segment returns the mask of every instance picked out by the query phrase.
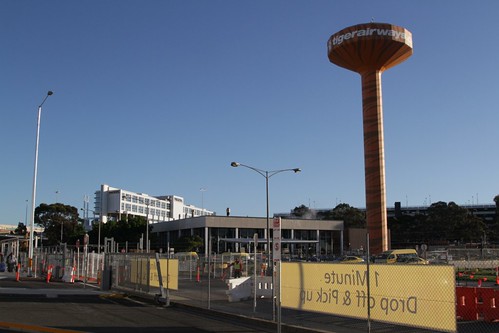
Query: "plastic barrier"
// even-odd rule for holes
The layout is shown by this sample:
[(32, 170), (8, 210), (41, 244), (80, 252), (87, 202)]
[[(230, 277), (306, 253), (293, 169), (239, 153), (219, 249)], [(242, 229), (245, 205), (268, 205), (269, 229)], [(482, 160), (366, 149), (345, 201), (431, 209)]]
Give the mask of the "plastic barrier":
[(476, 293), (476, 288), (468, 287), (456, 287), (457, 304), (456, 311), (457, 317), (463, 320), (478, 320), (478, 315)]
[(229, 288), (226, 292), (229, 302), (238, 302), (238, 301), (250, 299), (252, 292), (252, 277), (243, 277), (241, 278), (229, 279), (227, 284)]
[(499, 290), (496, 290), (487, 288), (481, 290), (482, 294), (481, 294), (483, 305), (483, 317), (484, 321), (490, 322), (499, 321)]
[[(266, 276), (257, 278), (256, 293), (257, 298), (272, 298), (273, 290), (272, 281), (272, 277), (270, 276)], [(254, 292), (253, 289), (252, 292)]]
[(65, 282), (74, 283), (75, 279), (75, 267), (73, 266), (69, 266), (65, 267), (63, 276), (62, 277), (62, 281)]
[(489, 322), (499, 321), (499, 290), (495, 290), (491, 288), (461, 287), (456, 287), (456, 299), (457, 297), (456, 311), (457, 317), (462, 320), (468, 320), (475, 321), (480, 319)]

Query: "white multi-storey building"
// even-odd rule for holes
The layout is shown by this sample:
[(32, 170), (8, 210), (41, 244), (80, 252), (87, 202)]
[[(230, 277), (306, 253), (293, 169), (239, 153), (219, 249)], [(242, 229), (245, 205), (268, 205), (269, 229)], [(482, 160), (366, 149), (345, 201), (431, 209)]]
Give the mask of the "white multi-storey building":
[(112, 187), (102, 183), (101, 189), (95, 192), (94, 211), (97, 219), (104, 223), (111, 219), (116, 220), (121, 220), (130, 216), (143, 216), (151, 223), (162, 222), (199, 216), (214, 215), (214, 213), (203, 208), (199, 208), (192, 205), (186, 205), (183, 198), (175, 195), (151, 196), (147, 194), (134, 192), (122, 189)]

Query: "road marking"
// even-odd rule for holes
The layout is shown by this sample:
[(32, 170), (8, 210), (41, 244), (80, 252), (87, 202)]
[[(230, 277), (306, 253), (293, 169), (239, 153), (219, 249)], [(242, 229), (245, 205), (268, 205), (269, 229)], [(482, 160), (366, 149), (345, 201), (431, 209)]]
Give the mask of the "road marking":
[(18, 329), (27, 332), (32, 332), (59, 333), (84, 333), (84, 331), (78, 331), (61, 329), (48, 327), (38, 326), (25, 324), (6, 322), (0, 322), (0, 327), (2, 328), (13, 329)]

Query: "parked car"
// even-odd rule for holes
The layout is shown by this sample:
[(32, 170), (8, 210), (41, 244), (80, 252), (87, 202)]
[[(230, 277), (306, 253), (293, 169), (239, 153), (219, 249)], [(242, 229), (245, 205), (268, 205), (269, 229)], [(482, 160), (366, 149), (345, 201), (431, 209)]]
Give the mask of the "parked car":
[(345, 256), (340, 259), (341, 264), (342, 263), (361, 263), (365, 261), (363, 258), (356, 256)]
[(386, 251), (376, 256), (375, 255), (374, 263), (385, 263), (392, 264), (396, 263), (401, 264), (405, 263), (418, 264), (428, 264), (428, 261), (419, 257), (415, 249), (399, 249), (393, 250)]

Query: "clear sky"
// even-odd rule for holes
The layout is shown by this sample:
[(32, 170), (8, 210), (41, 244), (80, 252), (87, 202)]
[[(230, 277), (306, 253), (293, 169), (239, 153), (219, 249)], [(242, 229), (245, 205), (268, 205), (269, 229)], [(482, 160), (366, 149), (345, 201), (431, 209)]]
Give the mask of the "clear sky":
[(497, 30), (499, 0), (465, 1), (453, 0), (427, 1), (263, 1), (194, 0), (164, 1), (94, 0), (82, 1), (0, 1), (0, 158), (0, 224), (24, 223), (28, 201), (30, 208), (34, 161), (37, 109), (49, 89), (55, 92), (43, 105), (39, 154), (37, 204), (60, 202), (82, 208), (84, 196), (90, 196), (92, 209), (94, 193), (103, 184), (152, 195), (176, 194), (185, 198), (185, 202), (223, 214), (228, 206), (236, 216), (265, 216), (265, 178), (250, 169), (229, 167), (232, 160), (268, 171), (299, 167), (302, 173), (281, 173), (270, 178), (270, 213), (287, 212), (302, 204), (315, 208), (332, 208), (342, 202), (358, 208), (365, 207), (361, 90), (359, 75), (331, 64), (327, 57), (327, 39), (347, 26), (374, 21), (402, 26), (413, 33), (414, 54), (405, 62), (385, 72), (382, 77), (387, 198), (388, 207), (400, 200), (403, 206), (427, 205), (435, 201), (490, 204), (499, 192), (498, 151), (499, 40)]

